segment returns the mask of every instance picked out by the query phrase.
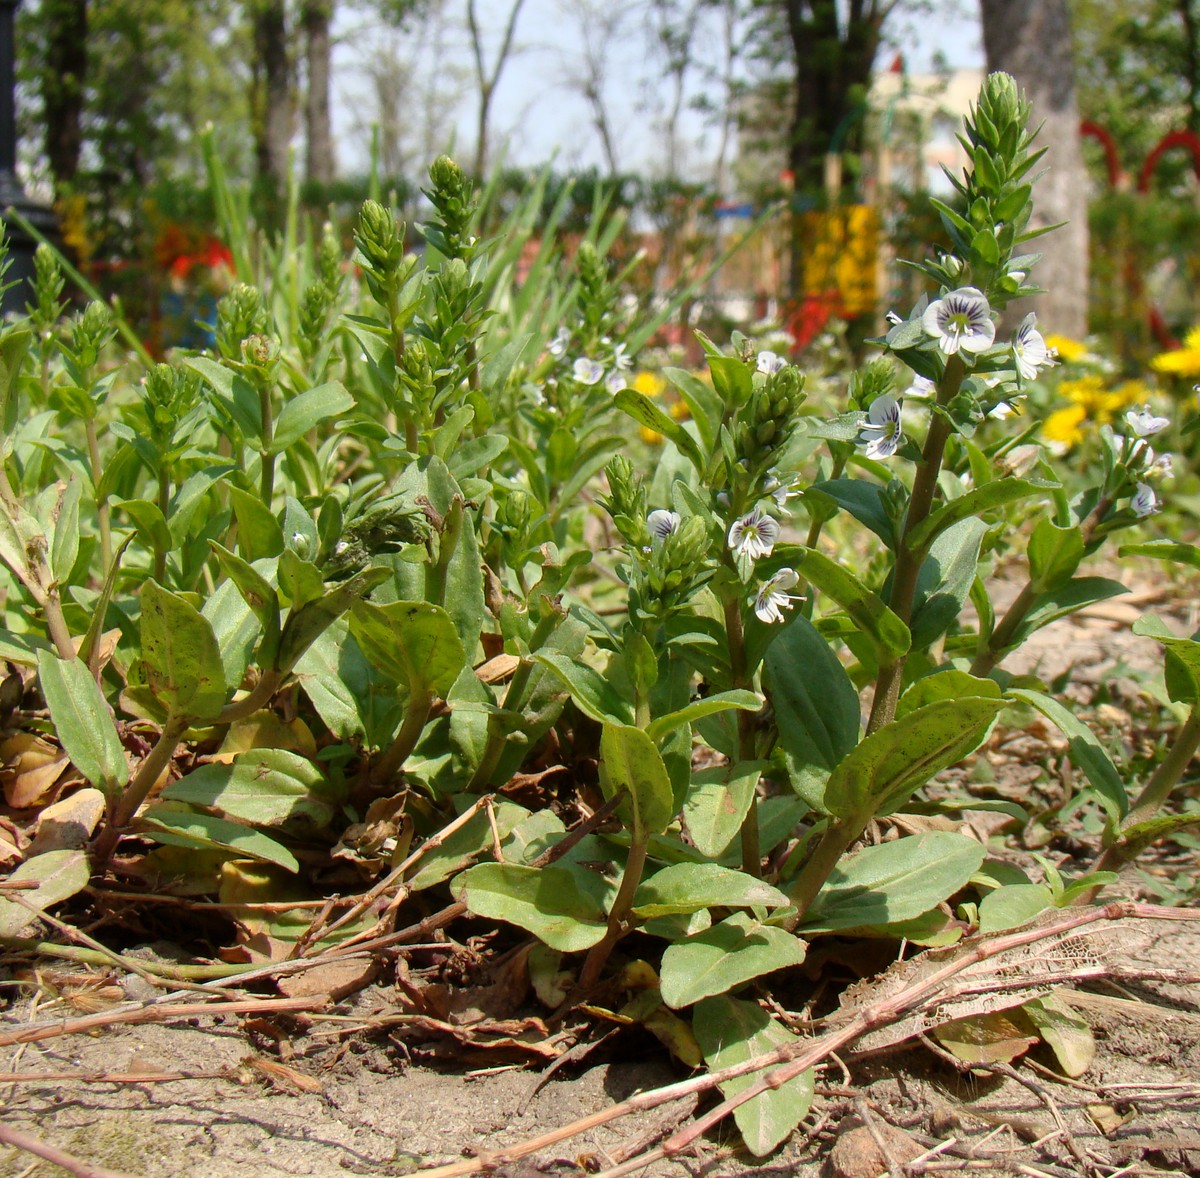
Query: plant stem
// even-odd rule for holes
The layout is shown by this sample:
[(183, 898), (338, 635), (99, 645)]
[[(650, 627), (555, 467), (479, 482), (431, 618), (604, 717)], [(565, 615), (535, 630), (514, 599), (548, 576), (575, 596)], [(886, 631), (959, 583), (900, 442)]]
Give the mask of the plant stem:
[[(740, 601), (734, 592), (724, 600), (724, 614), (730, 659), (731, 685), (734, 689), (749, 689), (751, 685), (746, 662), (745, 642)], [(755, 794), (740, 829), (740, 842), (742, 854), (742, 870), (753, 877), (761, 877), (761, 855), (758, 802)], [(737, 716), (738, 738), (738, 759), (742, 762), (753, 759), (754, 718), (750, 713), (739, 711)]]
[(648, 838), (634, 838), (631, 843), (625, 868), (619, 889), (608, 917), (608, 928), (603, 939), (589, 950), (575, 988), (575, 994), (585, 994), (594, 987), (607, 960), (616, 944), (627, 931), (626, 921), (643, 874), (648, 850)]
[(437, 561), (426, 566), (425, 589), (426, 600), (439, 606), (444, 606), (446, 593), (446, 585), (449, 563), (453, 556), (463, 524), (464, 508), (463, 500), (457, 494), (452, 501), (444, 517), (439, 537)]
[(369, 779), (376, 783), (386, 782), (395, 777), (415, 747), (428, 721), (434, 697), (432, 693), (424, 692), (415, 695), (409, 700), (400, 729), (391, 744), (372, 768)]
[[(986, 647), (977, 653), (970, 669), (970, 674), (981, 677), (988, 675), (1004, 658), (1013, 644), (1017, 632), (1043, 588), (1031, 579), (1022, 589), (990, 636)], [(1113, 500), (1109, 495), (1103, 495), (1080, 525), (1081, 538), (1085, 548), (1090, 542), (1095, 531), (1112, 505)]]
[(95, 865), (97, 870), (102, 870), (107, 863), (120, 837), (170, 762), (177, 744), (189, 726), (189, 717), (185, 714), (169, 714), (154, 746), (140, 764), (135, 774), (116, 801), (106, 826), (94, 845)]
[[(907, 625), (910, 621), (918, 576), (925, 552), (914, 550), (908, 540), (914, 530), (928, 518), (932, 508), (946, 443), (954, 429), (946, 414), (933, 411), (920, 463), (917, 469), (893, 573), (890, 607)], [(903, 679), (905, 655), (882, 664), (877, 678), (872, 709), (867, 728), (868, 735), (894, 719)], [(958, 355), (948, 356), (945, 370), (938, 386), (937, 406), (944, 409), (957, 394), (967, 371)]]
[[(100, 537), (100, 543), (103, 575), (107, 576), (112, 565), (113, 555), (111, 533), (111, 517), (106, 496), (95, 500)], [(103, 466), (99, 450), (95, 419), (90, 417), (85, 420), (86, 440), (94, 487), (99, 485)], [(162, 578), (156, 573), (156, 579)]]
[[(489, 715), (486, 746), (479, 763), (466, 787), (466, 792), (475, 793), (487, 788), (505, 750), (507, 736), (502, 719)], [(530, 658), (523, 657), (514, 672), (504, 696), (502, 707), (505, 712), (514, 712), (523, 707), (534, 665)], [(529, 640), (529, 653), (533, 654), (544, 646), (565, 616), (559, 609), (551, 606), (540, 620)]]
[(804, 917), (816, 896), (847, 849), (862, 833), (866, 825), (866, 821), (831, 819), (796, 879), (787, 892), (790, 901), (797, 909), (796, 922)]
[(265, 507), (270, 508), (273, 495), (275, 468), (275, 461), (272, 449), (273, 427), (273, 412), (271, 400), (271, 383), (265, 379), (259, 379), (259, 390), (261, 422), (261, 445), (260, 498)]

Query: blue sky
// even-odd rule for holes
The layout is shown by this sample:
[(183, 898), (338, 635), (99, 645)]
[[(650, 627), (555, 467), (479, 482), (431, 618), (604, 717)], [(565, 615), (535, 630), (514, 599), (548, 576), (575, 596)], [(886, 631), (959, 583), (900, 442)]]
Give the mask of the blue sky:
[[(615, 10), (603, 0), (526, 0), (517, 29), (516, 50), (495, 94), (492, 122), (494, 143), (506, 142), (509, 161), (532, 166), (555, 156), (563, 167), (603, 166), (604, 157), (585, 103), (569, 80), (582, 69), (578, 25), (567, 13), (590, 3), (596, 13)], [(652, 130), (650, 108), (665, 101), (662, 88), (655, 89), (635, 26), (626, 26), (611, 43), (605, 55), (605, 90), (620, 168), (652, 172), (661, 143)], [(936, 15), (893, 22), (893, 31), (911, 73), (928, 72), (940, 52), (951, 66), (969, 67), (983, 64), (975, 0), (939, 0), (941, 10)], [(378, 34), (366, 29), (348, 38), (338, 51), (335, 78), (340, 167), (349, 172), (365, 168), (367, 133), (351, 124), (366, 117), (370, 105), (362, 99), (361, 55), (378, 42)], [(464, 94), (456, 110), (456, 156), (467, 159), (473, 149), (475, 102), (468, 86), (465, 32), (447, 31), (444, 56), (438, 67), (446, 94), (457, 88)], [(694, 115), (688, 123), (688, 160), (696, 171), (704, 173), (715, 149), (715, 131)], [(507, 1), (479, 5), (485, 26), (496, 30), (511, 6)], [(427, 53), (410, 64), (414, 78), (432, 67)], [(895, 51), (889, 47), (880, 52), (880, 66), (886, 69)], [(457, 20), (462, 0), (449, 0), (447, 10)], [(456, 71), (464, 80), (450, 81)]]

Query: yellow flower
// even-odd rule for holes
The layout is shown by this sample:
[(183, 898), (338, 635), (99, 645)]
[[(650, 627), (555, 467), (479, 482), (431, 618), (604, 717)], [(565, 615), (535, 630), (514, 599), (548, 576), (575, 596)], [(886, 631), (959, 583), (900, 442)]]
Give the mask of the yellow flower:
[(1118, 408), (1124, 408), (1135, 405), (1148, 403), (1151, 399), (1152, 395), (1150, 388), (1141, 379), (1133, 379), (1123, 382), (1112, 391), (1113, 396), (1119, 398)]
[(1194, 327), (1186, 334), (1183, 347), (1159, 354), (1150, 360), (1150, 367), (1159, 373), (1184, 379), (1200, 379), (1200, 327)]
[(664, 441), (663, 435), (643, 425), (639, 427), (639, 434), (642, 440), (648, 444), (653, 445), (661, 445)]
[(1058, 389), (1059, 393), (1081, 411), (1083, 415), (1094, 420), (1099, 424), (1105, 424), (1112, 421), (1118, 411), (1133, 402), (1128, 398), (1124, 385), (1117, 389), (1107, 389), (1103, 376), (1093, 374), (1073, 380), (1062, 381)]
[(1068, 407), (1057, 410), (1048, 417), (1043, 426), (1042, 433), (1046, 442), (1057, 452), (1068, 450), (1077, 445), (1083, 440), (1083, 433), (1080, 427), (1087, 415), (1086, 410), (1082, 404), (1074, 404)]
[(656, 397), (661, 395), (666, 387), (666, 382), (658, 373), (645, 370), (641, 370), (636, 374), (630, 386), (637, 391), (649, 397)]
[(1056, 351), (1060, 360), (1067, 363), (1073, 363), (1083, 359), (1089, 353), (1085, 344), (1065, 336), (1054, 334), (1044, 336), (1044, 341), (1047, 348)]

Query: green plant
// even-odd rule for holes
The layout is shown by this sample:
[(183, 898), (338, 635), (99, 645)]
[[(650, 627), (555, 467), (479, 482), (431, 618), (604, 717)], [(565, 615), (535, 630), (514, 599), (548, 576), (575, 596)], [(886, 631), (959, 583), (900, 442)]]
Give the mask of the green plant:
[[(1071, 496), (1030, 426), (996, 427), (993, 412), (1020, 399), (1050, 358), (1033, 316), (999, 340), (994, 318), (1014, 298), (1031, 294), (1030, 175), (1040, 156), (1027, 129), (1030, 111), (1010, 77), (992, 75), (964, 128), (972, 164), (958, 186), (964, 212), (938, 205), (949, 248), (915, 266), (936, 288), (876, 342), (882, 354), (849, 377), (842, 411), (807, 403), (802, 372), (737, 335), (728, 350), (702, 336), (708, 375), (663, 370), (691, 417), (683, 423), (627, 383), (634, 356), (673, 307), (643, 317), (605, 253), (612, 226), (597, 218), (569, 257), (545, 243), (521, 284), (513, 276), (543, 190), (483, 239), (478, 198), (451, 160), (433, 164), (419, 259), (389, 208), (368, 200), (355, 227), (355, 275), (345, 273), (329, 235), (305, 243), (294, 216), (280, 242), (256, 243), (239, 228), (235, 199), (217, 182), (239, 281), (220, 302), (213, 354), (184, 355), (135, 375), (102, 359), (114, 326), (96, 303), (65, 328), (52, 325), (60, 278), (43, 254), (33, 320), (0, 332), (5, 472), (0, 484), (0, 556), (7, 570), (5, 658), (37, 669), (51, 728), (77, 770), (106, 800), (91, 849), (31, 868), (43, 907), (78, 890), (92, 871), (174, 871), (244, 898), (251, 887), (288, 890), (339, 855), (384, 876), (346, 916), (301, 932), (281, 919), (266, 930), (288, 953), (345, 935), (388, 887), (387, 929), (407, 895), (445, 886), (467, 911), (531, 933), (530, 973), (565, 1002), (606, 1000), (639, 977), (627, 1017), (656, 1029), (683, 1058), (721, 1068), (792, 1035), (743, 995), (747, 985), (802, 962), (811, 939), (832, 934), (945, 945), (972, 929), (995, 931), (1092, 895), (1147, 839), (1187, 824), (1158, 814), (1200, 738), (1195, 716), (1136, 801), (1096, 735), (1053, 695), (1003, 673), (1002, 662), (1041, 626), (1124, 589), (1079, 569), (1112, 535), (1156, 510), (1153, 413), (1130, 411), (1125, 436), (1106, 426), (1098, 481)], [(1044, 884), (990, 857), (979, 840), (947, 829), (906, 834), (898, 814), (919, 807), (924, 786), (979, 747), (1005, 710), (1032, 707), (1061, 730), (1087, 786), (1074, 802), (1102, 814), (1107, 845), (1093, 874), (1067, 879), (1047, 864)], [(768, 1153), (806, 1112), (810, 1078), (740, 1108), (739, 1123), (754, 1152)], [(1173, 697), (1196, 705), (1191, 642), (1165, 638)], [(1000, 614), (988, 575), (1001, 558), (1024, 567), (1028, 582)], [(640, 466), (633, 425), (665, 439), (652, 467)], [(502, 794), (533, 779), (541, 793), (530, 807)], [(541, 782), (561, 765), (569, 783), (552, 799)], [(797, 502), (808, 516), (801, 544), (788, 531)], [(256, 249), (273, 282), (249, 282)], [(971, 809), (973, 799), (950, 797), (942, 812)], [(869, 829), (897, 835), (862, 846)]]

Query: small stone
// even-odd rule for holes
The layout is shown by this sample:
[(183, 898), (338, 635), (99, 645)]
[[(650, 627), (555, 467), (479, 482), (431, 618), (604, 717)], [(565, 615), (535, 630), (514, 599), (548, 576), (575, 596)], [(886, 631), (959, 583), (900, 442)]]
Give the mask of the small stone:
[(888, 1171), (889, 1161), (893, 1164), (908, 1163), (925, 1151), (911, 1136), (883, 1121), (877, 1121), (877, 1133), (886, 1146), (891, 1158), (884, 1157), (871, 1131), (865, 1126), (860, 1124), (840, 1134), (829, 1156), (829, 1171), (832, 1178), (874, 1178)]

